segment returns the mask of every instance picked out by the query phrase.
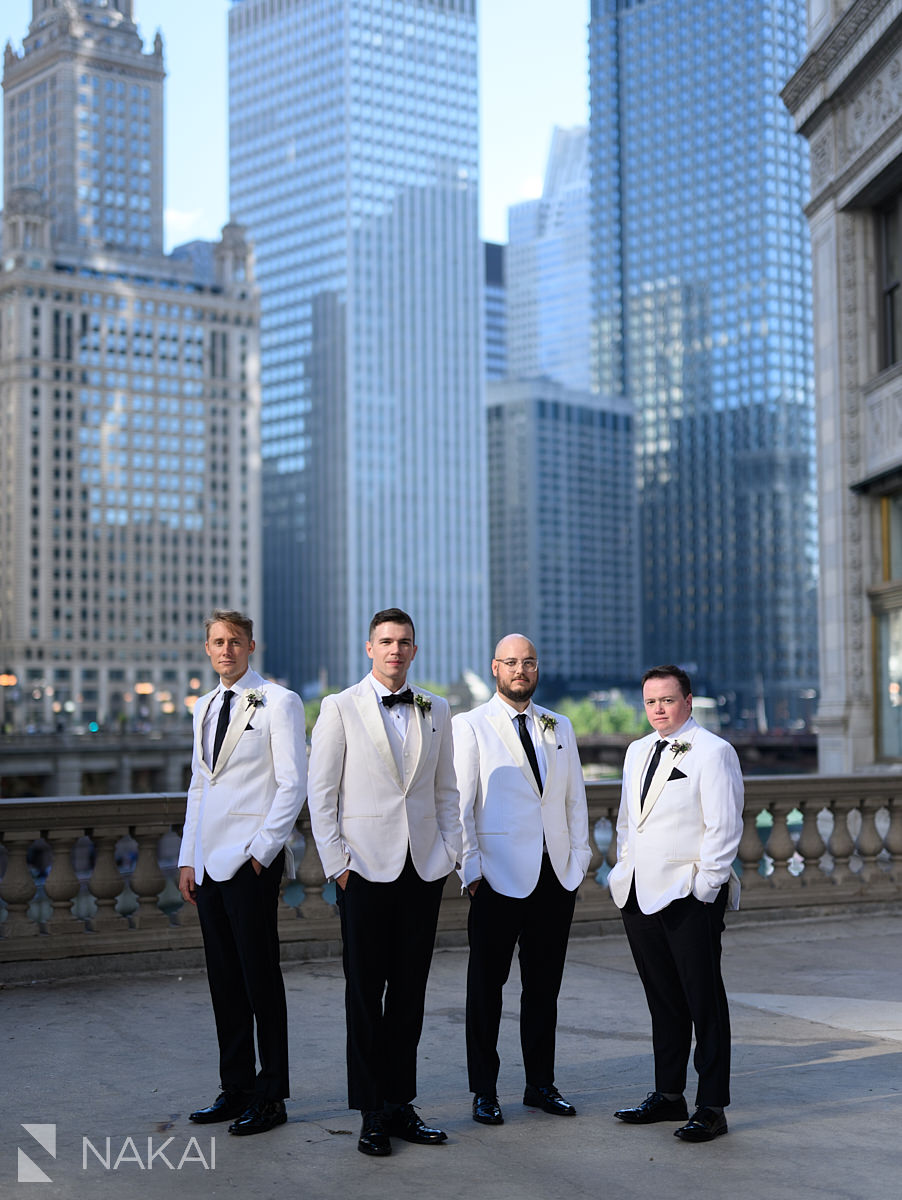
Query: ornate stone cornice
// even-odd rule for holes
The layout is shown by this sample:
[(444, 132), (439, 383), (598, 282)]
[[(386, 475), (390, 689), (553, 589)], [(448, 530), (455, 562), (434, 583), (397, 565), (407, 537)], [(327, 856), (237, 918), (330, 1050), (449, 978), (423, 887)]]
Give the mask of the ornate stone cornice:
[(794, 116), (816, 90), (836, 68), (848, 51), (880, 17), (884, 25), (902, 14), (902, 3), (898, 0), (857, 0), (842, 15), (825, 37), (810, 51), (782, 90), (781, 96), (788, 109)]

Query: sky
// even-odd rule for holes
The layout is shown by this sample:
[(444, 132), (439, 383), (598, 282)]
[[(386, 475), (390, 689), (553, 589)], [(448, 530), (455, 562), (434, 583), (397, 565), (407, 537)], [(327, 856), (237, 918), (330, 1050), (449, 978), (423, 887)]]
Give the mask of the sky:
[[(486, 240), (507, 241), (507, 210), (510, 205), (539, 194), (553, 127), (585, 124), (588, 120), (587, 35), (589, 0), (477, 0), (480, 14), (481, 190), (481, 234)], [(158, 27), (162, 31), (167, 72), (166, 93), (165, 223), (167, 248), (194, 238), (216, 239), (228, 216), (227, 18), (231, 0), (134, 0), (135, 17), (148, 50)], [(19, 49), (31, 18), (32, 0), (2, 0), (0, 20), (0, 38)]]

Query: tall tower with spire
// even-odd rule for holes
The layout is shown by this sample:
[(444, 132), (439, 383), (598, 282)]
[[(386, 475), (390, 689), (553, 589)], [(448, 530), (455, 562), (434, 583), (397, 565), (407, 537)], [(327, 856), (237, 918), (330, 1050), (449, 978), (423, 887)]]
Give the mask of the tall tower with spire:
[[(240, 227), (227, 224), (217, 245), (196, 244), (163, 254), (163, 41), (159, 31), (146, 51), (130, 0), (33, 0), (32, 17), (21, 48), (5, 47), (3, 245), (0, 260), (0, 665), (18, 680), (5, 708), (7, 726), (37, 728), (99, 725), (144, 727), (162, 721), (184, 721), (209, 675), (202, 645), (203, 617), (214, 605), (260, 612), (258, 316), (249, 245)], [(110, 789), (132, 786), (120, 776)]]

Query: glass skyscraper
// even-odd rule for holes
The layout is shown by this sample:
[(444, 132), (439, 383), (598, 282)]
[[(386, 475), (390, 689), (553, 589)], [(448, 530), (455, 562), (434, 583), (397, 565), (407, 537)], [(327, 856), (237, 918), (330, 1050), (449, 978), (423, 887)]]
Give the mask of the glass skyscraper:
[(577, 391), (589, 391), (591, 384), (590, 356), (592, 311), (590, 277), (588, 130), (584, 127), (554, 128), (541, 197), (522, 202), (509, 208), (508, 285), (508, 374), (514, 378), (549, 378)]
[(805, 4), (797, 0), (593, 0), (590, 32), (593, 288), (596, 305), (595, 387), (630, 397), (636, 418), (641, 555), (643, 654), (646, 664), (675, 661), (693, 671), (697, 690), (720, 696), (732, 721), (788, 728), (808, 711), (817, 676), (816, 559), (810, 252), (804, 212), (808, 172), (807, 154), (780, 99), (780, 91), (805, 51)]
[(475, 0), (236, 0), (230, 12), (230, 195), (232, 211), (252, 232), (262, 299), (264, 594), (269, 668), (301, 688), (346, 685), (369, 666), (361, 648), (371, 614), (388, 604), (408, 608), (418, 624), (417, 677), (447, 681), (486, 660), (482, 258), (477, 209), (477, 57)]

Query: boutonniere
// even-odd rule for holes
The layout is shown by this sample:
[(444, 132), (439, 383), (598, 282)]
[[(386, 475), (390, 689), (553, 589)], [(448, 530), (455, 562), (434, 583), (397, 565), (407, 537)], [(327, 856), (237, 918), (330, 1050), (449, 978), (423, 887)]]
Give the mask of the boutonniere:
[(424, 715), (424, 716), (430, 712), (432, 707), (432, 701), (426, 696), (420, 693), (416, 693), (414, 696), (414, 702), (416, 705)]
[(688, 752), (691, 748), (691, 743), (687, 741), (675, 741), (671, 743), (670, 748), (674, 756)]
[(545, 713), (539, 714), (539, 721), (542, 727), (543, 731), (554, 730), (557, 724), (557, 718), (551, 714)]
[(258, 689), (248, 689), (245, 693), (245, 697), (248, 707), (255, 707), (265, 704), (265, 699), (263, 693)]

